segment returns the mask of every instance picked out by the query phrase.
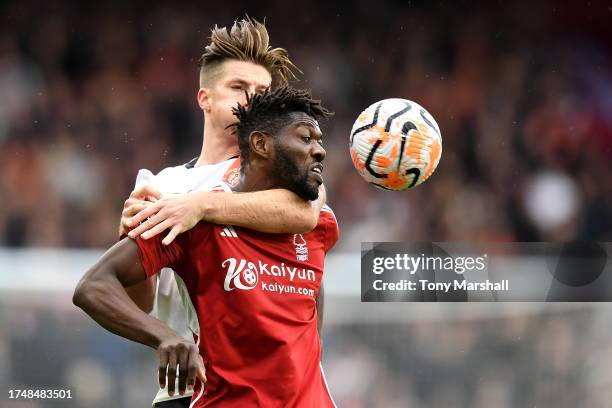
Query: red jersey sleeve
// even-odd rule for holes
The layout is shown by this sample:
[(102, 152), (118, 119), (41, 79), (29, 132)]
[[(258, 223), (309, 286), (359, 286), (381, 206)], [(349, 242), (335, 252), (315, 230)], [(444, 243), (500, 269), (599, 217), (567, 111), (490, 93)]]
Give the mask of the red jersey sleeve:
[(138, 246), (140, 255), (140, 262), (147, 276), (154, 276), (161, 268), (171, 266), (181, 260), (184, 254), (188, 252), (187, 246), (189, 242), (190, 231), (178, 235), (172, 243), (168, 245), (164, 245), (161, 241), (168, 231), (166, 231), (146, 240), (139, 237), (135, 241)]
[(339, 229), (335, 215), (329, 206), (325, 205), (321, 208), (320, 217), (320, 221), (325, 225), (324, 248), (326, 253), (335, 245), (339, 238)]

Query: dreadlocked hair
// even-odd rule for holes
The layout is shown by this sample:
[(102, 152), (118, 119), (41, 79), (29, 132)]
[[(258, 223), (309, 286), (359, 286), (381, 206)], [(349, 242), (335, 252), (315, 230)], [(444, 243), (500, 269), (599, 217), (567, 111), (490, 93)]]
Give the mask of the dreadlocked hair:
[(275, 137), (279, 130), (290, 122), (289, 114), (295, 112), (303, 112), (316, 120), (328, 118), (334, 114), (322, 106), (320, 100), (313, 100), (309, 90), (294, 88), (286, 85), (273, 90), (267, 89), (264, 93), (247, 95), (247, 105), (243, 106), (239, 104), (231, 110), (238, 119), (235, 125), (242, 163), (247, 163), (249, 156), (249, 137), (252, 132), (258, 131)]

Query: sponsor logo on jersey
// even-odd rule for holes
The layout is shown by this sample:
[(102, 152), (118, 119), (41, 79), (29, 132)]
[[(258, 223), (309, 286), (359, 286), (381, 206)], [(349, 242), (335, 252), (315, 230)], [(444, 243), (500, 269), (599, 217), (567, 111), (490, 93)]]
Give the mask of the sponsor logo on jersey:
[(296, 257), (298, 261), (308, 261), (308, 252), (307, 243), (302, 234), (294, 234), (293, 239), (293, 243), (295, 247)]
[(316, 280), (316, 275), (314, 270), (305, 268), (294, 267), (281, 263), (280, 265), (267, 263), (262, 261), (253, 262), (242, 259), (228, 258), (221, 263), (222, 268), (227, 270), (224, 282), (224, 291), (231, 291), (235, 289), (249, 290), (255, 288), (259, 281), (259, 276), (271, 276), (285, 278), (292, 282), (301, 280), (315, 282)]
[(221, 263), (223, 268), (227, 268), (227, 272), (224, 283), (224, 287), (225, 291), (231, 291), (234, 289), (250, 290), (256, 287), (259, 279), (259, 274), (254, 263), (253, 262), (249, 262), (243, 259), (239, 261), (234, 258), (229, 258)]

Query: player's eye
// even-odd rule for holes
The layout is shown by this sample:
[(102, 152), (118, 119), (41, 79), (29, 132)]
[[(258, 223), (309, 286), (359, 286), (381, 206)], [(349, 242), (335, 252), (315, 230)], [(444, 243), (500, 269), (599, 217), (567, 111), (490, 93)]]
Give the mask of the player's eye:
[(231, 89), (236, 90), (243, 90), (243, 87), (240, 85), (233, 85), (232, 84)]
[(303, 135), (301, 136), (304, 142), (309, 143), (312, 139), (313, 138), (309, 135)]

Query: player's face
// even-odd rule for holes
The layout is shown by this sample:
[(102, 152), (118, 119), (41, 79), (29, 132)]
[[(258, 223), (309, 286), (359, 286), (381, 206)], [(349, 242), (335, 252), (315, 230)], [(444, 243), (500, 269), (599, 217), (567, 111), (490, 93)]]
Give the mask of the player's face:
[[(245, 92), (249, 94), (258, 93), (263, 93), (271, 84), (272, 79), (270, 73), (262, 66), (250, 62), (234, 60), (228, 60), (223, 63), (219, 77), (210, 88), (209, 95), (210, 110), (207, 114), (206, 119), (211, 121), (219, 128), (225, 128), (237, 121), (236, 117), (232, 114), (232, 110), (237, 104), (246, 105), (246, 97)], [(236, 131), (231, 131), (234, 136)]]
[(322, 173), (323, 167), (322, 162), (327, 154), (322, 145), (322, 134), (318, 124), (313, 118), (302, 112), (291, 113), (294, 120), (280, 131), (275, 139), (275, 154), (273, 166), (274, 173), (278, 180), (280, 185), (294, 192), (306, 200), (314, 200), (318, 198), (319, 187), (323, 182)]

